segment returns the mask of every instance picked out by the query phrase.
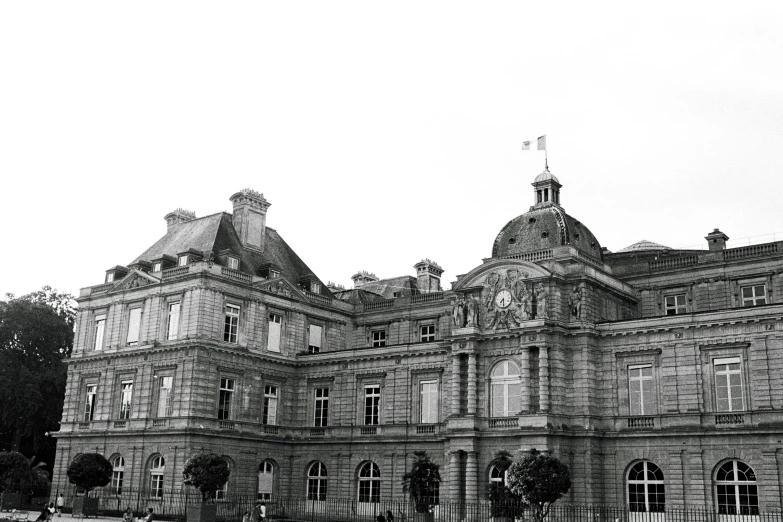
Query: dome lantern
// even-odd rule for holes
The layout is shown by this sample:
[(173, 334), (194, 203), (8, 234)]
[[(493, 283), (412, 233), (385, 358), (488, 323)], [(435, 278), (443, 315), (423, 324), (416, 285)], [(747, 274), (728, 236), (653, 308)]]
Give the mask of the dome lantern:
[(557, 179), (549, 170), (547, 165), (543, 172), (537, 176), (532, 184), (534, 188), (534, 208), (538, 208), (550, 205), (560, 205), (560, 189), (562, 186)]

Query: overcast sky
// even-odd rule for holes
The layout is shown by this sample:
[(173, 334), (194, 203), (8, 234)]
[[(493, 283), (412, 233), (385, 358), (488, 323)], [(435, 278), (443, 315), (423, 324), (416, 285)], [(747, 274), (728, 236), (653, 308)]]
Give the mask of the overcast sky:
[(427, 256), (443, 266), (445, 286), (487, 258), (499, 229), (533, 204), (532, 180), (543, 169), (543, 153), (521, 151), (521, 142), (548, 135), (550, 169), (562, 182), (561, 203), (567, 212), (587, 225), (605, 248), (615, 251), (644, 238), (673, 247), (706, 248), (704, 236), (717, 226), (731, 237), (728, 246), (783, 239), (783, 30), (783, 2), (655, 2), (642, 9), (639, 2), (233, 2), (0, 2), (0, 205), (3, 251), (0, 261), (0, 292), (26, 293), (47, 284), (69, 292), (102, 282), (106, 268), (131, 261), (165, 233), (164, 215), (179, 206), (203, 215), (232, 210), (228, 197), (245, 186), (261, 191), (272, 204), (267, 219), (321, 279), (351, 286), (350, 276), (362, 268), (383, 277), (414, 274), (413, 264)]

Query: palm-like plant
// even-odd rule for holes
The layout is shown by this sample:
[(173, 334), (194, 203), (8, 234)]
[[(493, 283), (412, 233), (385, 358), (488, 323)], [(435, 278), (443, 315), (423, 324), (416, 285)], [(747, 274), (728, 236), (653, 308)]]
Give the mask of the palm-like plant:
[(430, 505), (435, 504), (438, 496), (439, 486), (441, 480), (439, 472), (439, 466), (430, 460), (425, 451), (414, 451), (415, 458), (411, 470), (405, 473), (403, 477), (403, 491), (409, 494), (414, 501), (417, 512), (427, 512)]

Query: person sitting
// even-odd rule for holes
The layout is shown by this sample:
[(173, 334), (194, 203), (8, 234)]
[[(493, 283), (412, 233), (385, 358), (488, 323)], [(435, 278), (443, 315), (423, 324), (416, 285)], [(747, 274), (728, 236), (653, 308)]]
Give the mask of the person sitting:
[(133, 522), (134, 517), (131, 509), (129, 505), (126, 510), (123, 514), (123, 522)]
[(41, 512), (36, 520), (36, 522), (45, 522), (48, 518), (50, 513), (47, 506), (45, 504)]

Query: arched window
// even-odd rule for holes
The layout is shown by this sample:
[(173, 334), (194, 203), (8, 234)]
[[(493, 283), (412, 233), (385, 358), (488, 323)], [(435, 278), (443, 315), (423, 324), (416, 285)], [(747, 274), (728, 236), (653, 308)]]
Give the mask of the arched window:
[(150, 468), (150, 490), (152, 498), (163, 499), (163, 490), (165, 467), (165, 459), (161, 456), (157, 456), (153, 458)]
[(275, 467), (273, 462), (269, 460), (265, 460), (260, 464), (258, 474), (258, 493), (257, 498), (260, 500), (271, 500), (274, 486), (275, 472)]
[(380, 503), (380, 472), (378, 466), (373, 462), (366, 462), (360, 469), (358, 483), (358, 502)]
[(497, 465), (492, 465), (490, 469), (489, 478), (490, 486), (491, 488), (498, 487), (505, 485), (505, 471), (500, 469)]
[(758, 492), (754, 470), (746, 464), (737, 460), (732, 460), (723, 464), (717, 471), (715, 476), (716, 496), (719, 514), (744, 515), (759, 515), (758, 500)]
[[(215, 500), (226, 500), (228, 491), (228, 479), (219, 490), (215, 490)], [(228, 459), (224, 458), (224, 460), (229, 468), (229, 472), (231, 468), (231, 464)]]
[(124, 472), (124, 461), (123, 456), (117, 455), (111, 459), (111, 463), (113, 470), (112, 469), (111, 489), (114, 494), (121, 495), (122, 491)]
[(325, 466), (322, 462), (315, 462), (310, 467), (308, 473), (308, 481), (307, 488), (308, 500), (315, 500), (322, 501), (326, 500), (327, 490), (327, 470)]
[(519, 414), (521, 407), (521, 383), (519, 370), (516, 364), (509, 360), (504, 360), (499, 363), (493, 368), (490, 378), (491, 408), (491, 416), (496, 417), (507, 417)]
[(660, 513), (665, 512), (665, 493), (664, 476), (659, 467), (651, 462), (645, 461), (641, 461), (632, 466), (628, 473), (627, 481), (629, 512), (643, 512)]

